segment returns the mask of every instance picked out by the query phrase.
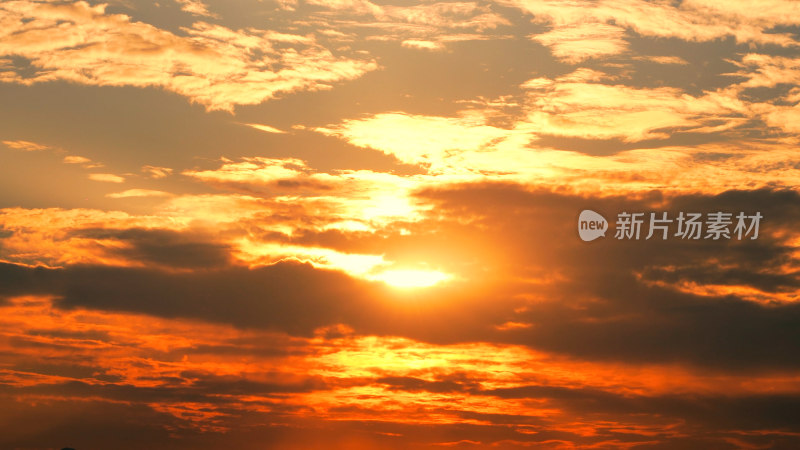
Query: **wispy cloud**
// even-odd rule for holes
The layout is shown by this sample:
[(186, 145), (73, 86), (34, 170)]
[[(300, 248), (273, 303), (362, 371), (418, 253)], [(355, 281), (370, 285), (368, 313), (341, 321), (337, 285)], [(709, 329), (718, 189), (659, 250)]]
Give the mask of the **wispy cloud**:
[(18, 150), (33, 151), (38, 151), (51, 149), (51, 147), (33, 142), (21, 140), (12, 141), (6, 140), (1, 142), (9, 148)]
[(95, 162), (88, 158), (80, 156), (74, 155), (69, 155), (64, 157), (63, 162), (67, 164), (73, 164), (80, 165), (85, 168), (90, 169), (103, 167), (103, 164)]
[(214, 18), (218, 17), (216, 14), (210, 13), (206, 4), (199, 0), (175, 0), (181, 7), (182, 10), (191, 14), (199, 16)]
[(424, 40), (410, 39), (405, 40), (400, 44), (404, 47), (418, 49), (436, 51), (445, 49), (445, 47), (442, 43)]
[[(367, 0), (355, 1), (326, 1), (314, 0), (309, 3), (326, 8), (320, 24), (330, 31), (329, 36), (346, 41), (353, 41), (354, 33), (374, 40), (395, 41), (407, 48), (426, 50), (444, 50), (448, 42), (490, 39), (487, 32), (511, 25), (508, 19), (495, 11), (488, 5), (470, 1), (458, 2), (426, 2), (404, 5), (382, 5)], [(354, 21), (354, 15), (360, 19)]]
[(287, 132), (268, 125), (261, 124), (249, 123), (244, 125), (264, 132), (278, 134), (284, 134)]
[(530, 36), (533, 40), (537, 41), (550, 48), (554, 56), (568, 63), (574, 64), (592, 58), (602, 58), (622, 53), (626, 51), (628, 44), (623, 38), (626, 30), (620, 27), (606, 24), (586, 23), (570, 27), (556, 28), (546, 33)]
[(117, 175), (105, 173), (93, 173), (88, 175), (89, 179), (95, 181), (117, 183), (121, 183), (125, 181), (124, 177)]
[(172, 168), (146, 165), (141, 168), (143, 173), (147, 174), (150, 177), (158, 179), (159, 178), (163, 178), (168, 176), (174, 172)]
[(747, 104), (726, 92), (709, 92), (697, 97), (691, 96), (679, 89), (666, 87), (652, 88), (636, 88), (624, 85), (578, 82), (567, 79), (552, 80), (541, 78), (534, 83), (529, 81), (524, 86), (528, 88), (527, 105), (528, 113), (527, 122), (532, 131), (543, 134), (599, 139), (616, 138), (631, 142), (649, 139), (665, 139), (675, 130), (695, 132), (735, 127), (751, 114)]
[(107, 197), (112, 198), (130, 198), (153, 197), (167, 197), (173, 195), (169, 193), (162, 191), (146, 189), (130, 189), (120, 192), (107, 194)]
[[(734, 5), (712, 0), (687, 1), (676, 4), (638, 0), (615, 0), (564, 2), (549, 0), (502, 0), (502, 4), (518, 8), (531, 15), (533, 21), (550, 26), (550, 30), (544, 33), (531, 35), (530, 38), (550, 48), (554, 56), (567, 63), (576, 64), (587, 59), (624, 54), (628, 48), (628, 32), (644, 37), (674, 38), (690, 42), (706, 42), (732, 36), (737, 42), (755, 45), (772, 45), (784, 47), (793, 47), (799, 45), (790, 33), (783, 32), (782, 27), (799, 25), (797, 5), (783, 0), (777, 0), (761, 3), (757, 6), (748, 2), (739, 2)], [(757, 14), (747, 14), (752, 8), (760, 10)], [(667, 61), (661, 58), (660, 63)]]

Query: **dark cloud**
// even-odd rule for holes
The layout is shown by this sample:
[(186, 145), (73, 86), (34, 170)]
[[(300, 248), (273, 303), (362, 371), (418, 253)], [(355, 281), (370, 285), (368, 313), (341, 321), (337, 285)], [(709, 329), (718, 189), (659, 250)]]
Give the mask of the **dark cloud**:
[[(463, 328), (433, 327), (447, 320), (455, 324), (476, 326), (487, 317), (500, 317), (494, 306), (480, 304), (478, 297), (472, 296), (458, 308), (453, 306), (452, 292), (434, 290), (441, 298), (425, 293), (407, 295), (393, 292), (381, 284), (356, 280), (338, 272), (316, 269), (308, 264), (286, 262), (254, 269), (238, 267), (177, 273), (151, 269), (98, 266), (73, 266), (62, 269), (28, 268), (0, 263), (0, 280), (5, 280), (2, 293), (7, 296), (35, 292), (59, 296), (58, 306), (65, 308), (83, 307), (104, 310), (141, 312), (163, 317), (192, 318), (232, 324), (238, 327), (272, 329), (299, 335), (311, 335), (317, 328), (340, 323), (354, 326), (365, 332), (402, 334), (416, 330), (444, 340), (462, 339)], [(475, 311), (484, 310), (488, 315), (472, 316)]]
[[(420, 194), (437, 203), (436, 216), (425, 222), (428, 232), (418, 236), (392, 236), (388, 258), (402, 254), (403, 249), (427, 247), (427, 251), (444, 255), (449, 247), (459, 257), (451, 262), (454, 268), (465, 268), (467, 279), (441, 287), (406, 293), (303, 264), (285, 263), (253, 269), (230, 266), (176, 273), (154, 269), (74, 266), (61, 269), (32, 269), (6, 264), (0, 265), (0, 296), (47, 292), (61, 297), (58, 306), (141, 312), (166, 317), (186, 317), (308, 336), (321, 327), (341, 323), (353, 327), (356, 333), (405, 336), (439, 344), (482, 341), (520, 344), (591, 360), (612, 360), (628, 362), (674, 362), (754, 371), (798, 368), (800, 348), (800, 304), (761, 305), (733, 295), (702, 295), (679, 291), (671, 284), (684, 281), (748, 287), (769, 293), (790, 292), (798, 287), (798, 275), (781, 269), (792, 260), (794, 248), (784, 238), (800, 218), (800, 198), (792, 191), (727, 192), (717, 196), (689, 195), (668, 199), (656, 192), (637, 198), (611, 197), (591, 198), (548, 192), (530, 192), (513, 185), (472, 185)], [(612, 237), (586, 244), (577, 238), (577, 215), (583, 208), (594, 209), (610, 219), (619, 211), (689, 211), (710, 212), (720, 210), (761, 212), (764, 217), (759, 240), (685, 241), (674, 237), (667, 240), (618, 241)], [(109, 231), (117, 239), (127, 239), (142, 258), (177, 266), (195, 250), (210, 255), (205, 261), (218, 261), (219, 249), (194, 237), (182, 238), (174, 232)], [(507, 321), (531, 324), (528, 328), (497, 329)], [(187, 256), (168, 257), (188, 241)], [(556, 274), (551, 281), (529, 283), (526, 279)], [(492, 258), (491, 264), (480, 266), (480, 258)], [(89, 233), (97, 238), (105, 232), (94, 230)], [(164, 250), (154, 243), (165, 242)]]
[(800, 395), (762, 395), (724, 396), (688, 394), (684, 395), (674, 394), (656, 396), (624, 395), (598, 389), (586, 388), (572, 388), (553, 386), (522, 386), (484, 391), (480, 393), (507, 399), (511, 398), (548, 400), (570, 413), (586, 416), (595, 414), (602, 415), (606, 414), (618, 417), (633, 417), (640, 414), (650, 418), (660, 417), (666, 420), (683, 420), (695, 426), (711, 429), (746, 430), (766, 429), (771, 427), (794, 431), (800, 431)]
[(209, 268), (226, 266), (230, 261), (230, 250), (227, 245), (215, 242), (211, 236), (205, 236), (192, 233), (158, 229), (133, 229), (83, 229), (72, 232), (70, 236), (92, 239), (111, 239), (121, 241), (129, 245), (125, 247), (108, 249), (111, 253), (123, 258), (152, 265), (180, 268)]
[[(669, 199), (655, 192), (639, 198), (588, 198), (544, 192), (529, 192), (510, 185), (489, 185), (452, 190), (432, 191), (423, 194), (439, 202), (436, 214), (452, 217), (473, 217), (472, 228), (485, 229), (490, 248), (502, 248), (510, 281), (527, 270), (555, 271), (562, 280), (535, 286), (520, 285), (506, 288), (505, 294), (524, 293), (536, 295), (538, 300), (528, 305), (526, 312), (508, 315), (509, 320), (533, 324), (531, 328), (506, 331), (498, 338), (589, 359), (614, 359), (622, 361), (670, 361), (748, 369), (768, 367), (798, 367), (800, 332), (793, 324), (800, 322), (800, 304), (761, 305), (733, 296), (700, 296), (646, 283), (665, 280), (651, 275), (666, 272), (673, 278), (703, 284), (709, 282), (762, 289), (767, 293), (797, 289), (798, 273), (781, 270), (792, 258), (793, 246), (780, 238), (800, 220), (800, 197), (793, 191), (735, 191), (714, 196), (690, 195)], [(758, 241), (686, 241), (673, 237), (665, 241), (657, 240), (622, 241), (614, 239), (612, 230), (604, 240), (585, 243), (577, 238), (577, 215), (583, 209), (594, 209), (612, 221), (618, 212), (668, 211), (671, 218), (679, 212), (743, 211), (749, 214), (760, 211), (764, 216)]]

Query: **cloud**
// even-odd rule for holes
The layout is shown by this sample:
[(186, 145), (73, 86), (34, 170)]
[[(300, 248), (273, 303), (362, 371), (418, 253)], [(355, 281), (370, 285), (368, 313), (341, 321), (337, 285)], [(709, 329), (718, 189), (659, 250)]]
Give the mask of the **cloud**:
[(159, 179), (157, 178), (162, 178), (166, 177), (171, 174), (172, 174), (173, 170), (172, 168), (146, 165), (141, 168), (143, 173), (146, 173), (149, 177)]
[(774, 87), (781, 84), (790, 85), (797, 85), (800, 81), (800, 58), (793, 58), (752, 53), (743, 55), (740, 62), (731, 61), (743, 69), (731, 75), (746, 77), (745, 81), (733, 86), (740, 88)]
[(83, 157), (79, 156), (66, 156), (63, 161), (68, 164), (84, 164), (89, 163), (92, 161), (88, 158)]
[[(473, 2), (420, 3), (415, 5), (379, 5), (366, 0), (346, 0), (333, 2), (317, 0), (313, 0), (308, 3), (326, 7), (332, 10), (371, 16), (383, 23), (403, 23), (441, 28), (470, 29), (482, 31), (510, 24), (508, 20), (492, 11), (489, 7)], [(367, 22), (367, 26), (374, 25)]]
[(692, 42), (705, 42), (732, 36), (737, 42), (788, 47), (797, 46), (797, 41), (788, 33), (781, 33), (780, 27), (798, 25), (796, 4), (785, 0), (775, 0), (758, 4), (759, 13), (747, 14), (756, 5), (747, 2), (730, 5), (714, 0), (687, 1), (676, 4), (638, 0), (608, 0), (596, 1), (584, 0), (568, 3), (551, 0), (503, 0), (502, 4), (518, 8), (533, 16), (533, 21), (551, 26), (551, 31), (541, 36), (531, 36), (547, 45), (553, 45), (555, 55), (574, 63), (582, 59), (559, 49), (565, 47), (554, 38), (561, 36), (567, 37), (568, 45), (576, 47), (579, 55), (588, 54), (588, 49), (595, 48), (608, 55), (625, 49), (625, 45), (615, 28), (630, 30), (643, 37), (675, 38)]
[(181, 232), (169, 230), (129, 228), (125, 229), (84, 228), (72, 231), (68, 234), (68, 238), (87, 239), (102, 242), (115, 242), (123, 245), (109, 245), (109, 253), (130, 263), (139, 263), (144, 266), (151, 267), (180, 268), (209, 268), (226, 266), (230, 261), (230, 248), (226, 245), (201, 234), (196, 236), (187, 231)]
[(130, 198), (153, 197), (168, 197), (173, 195), (169, 193), (164, 191), (144, 189), (130, 189), (120, 192), (107, 194), (106, 196), (110, 198)]
[(547, 33), (530, 36), (535, 40), (550, 48), (554, 56), (563, 61), (571, 64), (575, 64), (591, 58), (600, 58), (623, 53), (627, 50), (628, 44), (623, 38), (626, 31), (620, 27), (599, 23), (586, 23), (567, 28), (557, 28)]
[(217, 14), (210, 13), (206, 4), (199, 0), (175, 0), (180, 6), (182, 10), (189, 13), (194, 15), (207, 17), (214, 18), (218, 18)]
[[(372, 442), (383, 448), (398, 448), (398, 433), (432, 445), (450, 442), (453, 437), (506, 447), (509, 438), (531, 445), (545, 443), (556, 436), (563, 442), (584, 446), (647, 443), (654, 438), (681, 446), (701, 428), (721, 440), (733, 436), (752, 442), (786, 439), (796, 422), (784, 412), (798, 400), (793, 378), (771, 373), (754, 376), (710, 371), (693, 371), (673, 365), (636, 366), (578, 361), (514, 346), (479, 343), (439, 346), (397, 337), (355, 335), (345, 326), (322, 327), (309, 339), (255, 329), (241, 329), (196, 320), (168, 319), (122, 312), (58, 308), (51, 298), (26, 296), (0, 305), (4, 324), (0, 344), (10, 359), (1, 372), (0, 398), (20, 403), (3, 421), (2, 445), (67, 442), (84, 447), (116, 445), (103, 433), (90, 432), (97, 425), (114, 431), (114, 438), (131, 432), (143, 442), (133, 441), (134, 447), (169, 439), (169, 448), (193, 448), (211, 444), (253, 449), (268, 443), (283, 447), (283, 438), (304, 448), (340, 442), (341, 435), (361, 434), (387, 440)], [(51, 427), (52, 420), (70, 427)], [(245, 423), (247, 431), (232, 433)]]
[(125, 178), (121, 176), (112, 174), (97, 173), (93, 173), (88, 176), (91, 180), (95, 181), (117, 183), (121, 183), (125, 181)]
[(792, 107), (777, 107), (773, 110), (767, 113), (765, 120), (768, 125), (782, 130), (787, 133), (800, 133), (800, 108), (796, 105)]
[(659, 64), (672, 65), (688, 65), (688, 62), (682, 58), (675, 56), (645, 56), (640, 59), (642, 61), (647, 61)]
[[(343, 271), (362, 278), (375, 279), (386, 270), (422, 270), (455, 274), (444, 266), (420, 267), (415, 260), (402, 265), (395, 255), (385, 255), (387, 242), (376, 237), (419, 233), (436, 204), (418, 193), (427, 189), (443, 189), (467, 183), (510, 182), (531, 189), (551, 190), (603, 198), (618, 195), (640, 196), (659, 189), (667, 195), (690, 194), (715, 194), (737, 188), (793, 188), (800, 178), (792, 144), (749, 143), (631, 150), (604, 157), (551, 149), (521, 148), (515, 141), (528, 135), (461, 119), (428, 120), (420, 115), (407, 121), (390, 119), (391, 129), (411, 143), (419, 132), (421, 146), (412, 161), (422, 161), (424, 173), (404, 175), (363, 170), (316, 170), (300, 159), (255, 157), (222, 161), (217, 168), (186, 170), (184, 174), (223, 192), (212, 194), (172, 194), (161, 190), (133, 189), (107, 194), (109, 198), (163, 197), (148, 215), (133, 215), (92, 210), (2, 210), (2, 225), (14, 235), (4, 240), (3, 258), (21, 263), (60, 266), (65, 264), (88, 263), (126, 266), (143, 264), (126, 258), (116, 249), (127, 244), (118, 240), (87, 238), (70, 232), (103, 224), (105, 228), (160, 228), (178, 231), (214, 229), (220, 243), (232, 248), (234, 259), (244, 265), (267, 265), (289, 258)], [(446, 131), (443, 138), (424, 140), (428, 134), (398, 126), (404, 123)], [(384, 150), (403, 152), (406, 148), (399, 144)], [(483, 133), (500, 136), (499, 140), (481, 138)], [(375, 139), (370, 145), (380, 146), (380, 132)], [(471, 134), (458, 127), (474, 127)]]
[(528, 88), (527, 121), (531, 130), (542, 134), (599, 139), (617, 138), (630, 143), (648, 139), (667, 139), (674, 129), (689, 132), (712, 132), (740, 125), (750, 112), (744, 103), (722, 92), (709, 92), (697, 97), (693, 97), (676, 88), (636, 88), (624, 85), (615, 85), (567, 80), (542, 80), (534, 86), (529, 82), (524, 85)]
[(218, 25), (198, 22), (176, 34), (119, 14), (106, 14), (104, 5), (92, 6), (82, 1), (66, 4), (44, 3), (21, 0), (3, 3), (1, 8), (5, 17), (0, 54), (24, 58), (36, 71), (25, 75), (20, 67), (5, 68), (3, 81), (28, 85), (36, 83), (59, 80), (97, 86), (114, 86), (159, 87), (186, 97), (210, 110), (233, 110), (235, 105), (259, 104), (280, 94), (302, 90), (329, 89), (332, 83), (358, 78), (366, 72), (378, 68), (374, 62), (338, 57), (309, 37), (262, 30), (234, 30)]
[[(420, 188), (467, 182), (505, 181), (552, 189), (556, 188), (593, 195), (607, 195), (662, 190), (673, 193), (686, 192), (717, 193), (734, 188), (793, 187), (800, 179), (800, 172), (793, 161), (794, 143), (780, 140), (725, 142), (693, 145), (663, 145), (653, 149), (646, 145), (604, 156), (584, 152), (561, 150), (540, 144), (547, 135), (587, 139), (615, 139), (635, 141), (668, 137), (677, 130), (701, 134), (721, 133), (745, 123), (744, 114), (750, 113), (745, 104), (725, 94), (710, 93), (700, 97), (692, 97), (670, 88), (638, 89), (581, 80), (601, 80), (604, 75), (591, 71), (575, 71), (560, 82), (544, 78), (530, 80), (523, 85), (530, 91), (526, 116), (504, 127), (492, 124), (492, 113), (467, 111), (460, 117), (427, 116), (393, 112), (347, 120), (315, 130), (324, 134), (335, 136), (359, 147), (377, 150), (395, 157), (401, 162), (416, 165), (425, 171), (424, 175), (385, 178), (412, 181)], [(774, 124), (788, 123), (788, 118), (780, 122), (779, 110), (775, 108)]]
[[(295, 234), (309, 232), (364, 232), (373, 231), (397, 220), (418, 220), (420, 213), (412, 204), (413, 199), (405, 193), (398, 198), (391, 184), (383, 188), (367, 179), (362, 183), (357, 178), (351, 184), (351, 197), (311, 196), (307, 197), (285, 196), (269, 199), (232, 195), (204, 196), (172, 196), (160, 204), (155, 214), (135, 216), (119, 212), (108, 213), (95, 210), (39, 210), (5, 209), (0, 223), (12, 234), (5, 240), (0, 257), (25, 264), (55, 266), (75, 264), (99, 264), (124, 267), (142, 267), (151, 265), (156, 261), (141, 257), (130, 239), (121, 237), (123, 229), (144, 228), (164, 233), (179, 232), (189, 236), (193, 233), (209, 236), (207, 245), (213, 248), (226, 248), (231, 264), (254, 267), (274, 264), (283, 261), (299, 261), (321, 268), (336, 270), (364, 279), (382, 279), (384, 272), (398, 269), (392, 261), (384, 259), (379, 248), (332, 248), (302, 239), (292, 240)], [(264, 189), (259, 180), (250, 180), (255, 189)], [(105, 229), (118, 231), (101, 233), (94, 229), (101, 225)], [(419, 270), (434, 273), (432, 268), (410, 267)], [(182, 244), (173, 249), (182, 255)], [(336, 182), (347, 185), (348, 177)], [(374, 196), (366, 197), (365, 192), (373, 192)], [(379, 193), (378, 189), (386, 189), (387, 193)], [(171, 247), (164, 241), (161, 246)]]
[(525, 142), (526, 134), (485, 124), (483, 118), (467, 116), (451, 118), (408, 114), (394, 112), (377, 114), (367, 118), (346, 120), (339, 125), (315, 129), (324, 134), (338, 136), (357, 146), (372, 148), (394, 156), (403, 163), (425, 165), (435, 164), (449, 155), (470, 151), (488, 150), (504, 141)]
[(403, 40), (401, 44), (404, 47), (415, 49), (429, 50), (434, 51), (442, 50), (445, 48), (442, 43), (423, 40), (411, 39)]
[(0, 210), (0, 221), (5, 229), (14, 233), (9, 237), (4, 239), (0, 258), (13, 260), (23, 264), (51, 266), (59, 266), (73, 264), (95, 264), (126, 265), (131, 262), (109, 254), (120, 246), (112, 242), (95, 239), (78, 237), (77, 230), (96, 228), (100, 225), (109, 228), (142, 228), (185, 229), (181, 220), (174, 217), (142, 216), (135, 216), (119, 211), (103, 211), (87, 209), (39, 209), (7, 208)]
[(319, 21), (320, 26), (327, 28), (326, 34), (335, 39), (345, 41), (353, 41), (358, 36), (363, 39), (400, 42), (403, 47), (426, 50), (443, 50), (449, 42), (502, 38), (505, 36), (491, 36), (492, 31), (512, 24), (506, 17), (492, 10), (491, 5), (474, 2), (439, 2), (402, 5), (380, 5), (367, 0), (352, 1), (348, 0), (334, 2), (315, 0), (308, 3), (328, 9)]
[(255, 124), (251, 123), (249, 124), (245, 124), (246, 126), (265, 132), (270, 133), (281, 134), (285, 134), (286, 132), (284, 131), (271, 126), (260, 124)]
[[(433, 189), (420, 194), (435, 204), (421, 234), (376, 236), (384, 255), (364, 260), (349, 243), (348, 252), (318, 246), (283, 243), (272, 236), (253, 234), (257, 221), (246, 224), (250, 234), (238, 247), (209, 234), (163, 230), (73, 229), (67, 236), (104, 244), (108, 258), (124, 259), (127, 267), (69, 266), (62, 269), (31, 269), (5, 264), (2, 295), (18, 295), (26, 290), (63, 297), (63, 306), (135, 311), (166, 317), (188, 317), (245, 327), (261, 327), (307, 336), (317, 328), (342, 323), (360, 334), (389, 334), (440, 344), (470, 341), (525, 345), (531, 348), (588, 360), (662, 363), (673, 360), (694, 366), (774, 370), (796, 366), (796, 340), (781, 324), (800, 315), (800, 302), (780, 300), (798, 286), (794, 223), (800, 218), (795, 191), (730, 192), (715, 196), (697, 195), (679, 196), (666, 200), (660, 196), (591, 198), (545, 192), (529, 192), (512, 185), (476, 185)], [(614, 211), (647, 211), (657, 205), (676, 217), (678, 211), (760, 211), (765, 218), (759, 241), (618, 241), (609, 237), (592, 245), (583, 244), (574, 233), (574, 214), (587, 205), (613, 218)], [(414, 308), (401, 300), (405, 294), (360, 279), (382, 261), (403, 261), (402, 254), (438, 254), (442, 270), (455, 275), (455, 280), (414, 294)], [(226, 255), (249, 252), (256, 257), (263, 248), (268, 258), (251, 268), (230, 266)], [(681, 289), (683, 281), (731, 287), (728, 291), (713, 293)], [(273, 261), (284, 253), (315, 264)], [(26, 238), (13, 226), (5, 225), (15, 233), (3, 241)], [(214, 268), (176, 273), (165, 269), (202, 268)], [(370, 236), (355, 234), (351, 239), (369, 242)], [(758, 290), (762, 298), (753, 299), (746, 290)], [(509, 322), (528, 324), (524, 327), (505, 327)], [(438, 326), (446, 316), (448, 327)], [(771, 294), (775, 301), (763, 303)]]
[(94, 162), (90, 159), (85, 157), (73, 155), (69, 155), (64, 157), (63, 162), (67, 164), (78, 164), (87, 169), (103, 167), (103, 164)]
[(39, 144), (33, 142), (21, 140), (13, 141), (2, 141), (3, 144), (12, 149), (22, 150), (29, 151), (36, 151), (47, 150), (51, 148), (51, 147), (45, 145)]
[[(377, 306), (369, 306), (363, 289), (359, 289), (359, 283), (339, 273), (314, 269), (309, 265), (289, 262), (257, 269), (230, 268), (202, 273), (183, 272), (173, 273), (144, 269), (131, 271), (109, 267), (74, 267), (64, 272), (41, 272), (36, 276), (38, 287), (52, 286), (61, 294), (65, 295), (63, 306), (70, 307), (79, 305), (108, 310), (127, 311), (139, 311), (166, 317), (191, 317), (209, 319), (214, 322), (235, 324), (239, 326), (281, 329), (287, 326), (296, 333), (309, 335), (318, 327), (329, 325), (330, 314), (338, 315), (347, 310), (374, 310)], [(165, 238), (173, 240), (174, 236), (154, 234), (137, 235), (136, 231), (129, 231), (122, 237), (135, 238), (143, 257), (174, 264), (176, 258), (192, 265), (198, 251), (209, 252), (210, 260), (215, 265), (222, 253), (210, 247), (194, 249), (192, 254), (164, 251), (158, 243)], [(110, 299), (104, 293), (111, 288), (121, 290)], [(228, 296), (234, 304), (219, 301), (221, 295)], [(123, 295), (120, 282), (133, 290)], [(9, 279), (9, 268), (3, 266), (3, 279)], [(3, 290), (4, 294), (16, 287), (12, 284)], [(190, 301), (195, 312), (185, 311), (190, 305)], [(90, 278), (95, 280), (93, 286), (86, 283)], [(140, 289), (133, 288), (136, 283), (143, 283)], [(309, 311), (318, 311), (310, 316)]]
[(397, 219), (414, 220), (418, 217), (417, 206), (409, 194), (422, 179), (414, 176), (403, 176), (367, 170), (340, 170), (324, 173), (311, 169), (304, 161), (293, 158), (280, 159), (257, 157), (249, 157), (239, 162), (223, 161), (223, 165), (216, 169), (199, 171), (195, 170), (184, 171), (184, 175), (196, 178), (212, 185), (268, 199), (276, 209), (291, 208), (293, 215), (308, 225), (326, 227), (358, 222), (370, 229), (371, 225), (380, 226)]
[(245, 191), (254, 192), (269, 187), (279, 188), (282, 184), (287, 187), (308, 187), (312, 189), (327, 190), (331, 188), (323, 183), (315, 181), (312, 176), (307, 176), (306, 182), (299, 180), (305, 175), (310, 175), (310, 170), (303, 161), (295, 158), (287, 158), (281, 159), (273, 158), (254, 157), (246, 158), (241, 162), (237, 163), (227, 160), (223, 160), (223, 165), (219, 169), (202, 171), (194, 170), (187, 170), (182, 174), (211, 183), (216, 183), (232, 187), (239, 187)]
[[(7, 89), (58, 99), (60, 90), (89, 89), (74, 85), (157, 87), (213, 109), (230, 110), (295, 91), (324, 89), (378, 67), (366, 56), (377, 50), (386, 69), (345, 90), (324, 94), (322, 110), (314, 94), (238, 112), (246, 117), (233, 123), (222, 114), (197, 114), (228, 126), (189, 155), (168, 144), (168, 153), (127, 155), (119, 175), (92, 173), (109, 182), (147, 178), (141, 187), (116, 184), (97, 195), (70, 199), (95, 208), (67, 208), (28, 185), (20, 207), (0, 209), (0, 403), (0, 447), (165, 448), (437, 448), (671, 448), (798, 447), (800, 320), (800, 178), (795, 121), (800, 92), (797, 88), (793, 3), (658, 2), (627, 0), (514, 2), (530, 8), (533, 25), (503, 4), (476, 2), (419, 2), (403, 5), (361, 0), (259, 2), (266, 17), (241, 8), (220, 8), (235, 26), (217, 17), (192, 24), (206, 5), (184, 1), (188, 14), (173, 6), (16, 1), (0, 2), (0, 80), (17, 85), (57, 81), (46, 87)], [(616, 240), (613, 232), (589, 244), (578, 239), (575, 222), (581, 209), (597, 210), (613, 223), (618, 212), (762, 212), (759, 240)], [(134, 117), (124, 124), (48, 122), (47, 130), (95, 155), (101, 150), (81, 129), (101, 129), (104, 149), (141, 147), (127, 142), (141, 131)], [(58, 149), (55, 170), (70, 172), (93, 161)], [(205, 129), (167, 127), (182, 143), (203, 140)], [(8, 150), (10, 183), (17, 179), (13, 165), (37, 156)], [(41, 135), (5, 147), (34, 150)], [(705, 58), (702, 52), (723, 49), (746, 53)], [(140, 22), (166, 7), (157, 27)], [(449, 43), (477, 39), (505, 40), (474, 45)], [(691, 67), (671, 50), (691, 55)], [(305, 118), (282, 117), (294, 108)], [(208, 159), (218, 142), (220, 159)]]
[[(122, 402), (152, 426), (142, 431), (156, 436), (164, 426), (175, 436), (169, 445), (226, 442), (245, 421), (251, 433), (298, 428), (308, 434), (308, 407), (322, 426), (362, 428), (367, 418), (378, 419), (381, 432), (398, 433), (436, 443), (453, 441), (441, 435), (448, 426), (460, 438), (504, 447), (509, 439), (539, 444), (555, 437), (578, 446), (640, 444), (655, 440), (674, 446), (694, 445), (698, 427), (720, 440), (734, 437), (751, 443), (789, 438), (779, 433), (797, 429), (784, 409), (797, 401), (797, 330), (789, 325), (800, 318), (800, 302), (763, 304), (741, 294), (744, 287), (777, 297), (797, 290), (798, 193), (788, 190), (734, 191), (721, 194), (590, 196), (531, 190), (512, 183), (439, 185), (415, 194), (434, 205), (420, 224), (403, 223), (413, 232), (300, 234), (279, 238), (266, 232), (274, 213), (241, 196), (248, 222), (211, 202), (231, 206), (231, 198), (208, 198), (209, 208), (245, 229), (250, 242), (239, 249), (224, 242), (236, 229), (214, 226), (207, 232), (166, 226), (193, 222), (178, 214), (162, 218), (163, 227), (154, 229), (155, 219), (108, 212), (3, 210), (4, 228), (14, 232), (5, 239), (33, 239), (32, 232), (52, 234), (53, 243), (86, 240), (130, 264), (124, 267), (72, 264), (52, 269), (0, 262), (0, 345), (10, 345), (13, 364), (0, 371), (4, 394), (27, 400), (25, 414), (58, 414), (61, 398), (103, 412)], [(580, 242), (575, 231), (575, 214), (587, 205), (611, 218), (619, 211), (760, 210), (765, 217), (760, 240), (750, 242), (616, 241)], [(452, 283), (412, 292), (398, 291), (342, 273), (288, 260), (250, 268), (234, 265), (230, 255), (291, 237), (295, 242), (275, 247), (299, 254), (321, 248), (355, 254), (356, 246), (382, 248), (384, 260), (396, 260), (402, 252), (449, 256), (443, 267), (461, 276)], [(301, 161), (257, 160), (229, 162), (220, 175), (232, 178), (239, 163), (262, 175), (265, 184), (276, 182), (270, 175), (298, 177), (311, 170)], [(677, 289), (682, 281), (741, 289), (715, 294)], [(26, 439), (9, 431), (1, 442)]]

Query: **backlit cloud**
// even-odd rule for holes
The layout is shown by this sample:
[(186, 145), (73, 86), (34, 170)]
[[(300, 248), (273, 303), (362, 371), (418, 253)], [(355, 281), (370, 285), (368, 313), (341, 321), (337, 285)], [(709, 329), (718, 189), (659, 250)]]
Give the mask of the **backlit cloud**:
[(633, 142), (649, 139), (663, 139), (669, 137), (671, 132), (676, 129), (688, 132), (714, 132), (737, 126), (748, 116), (749, 110), (746, 104), (722, 92), (708, 92), (701, 96), (695, 97), (673, 88), (634, 88), (629, 86), (567, 81), (561, 82), (540, 78), (536, 84), (528, 82), (528, 121), (532, 129), (542, 134), (599, 139), (616, 138)]
[(120, 198), (143, 197), (163, 197), (172, 195), (167, 192), (155, 190), (143, 189), (131, 189), (120, 192), (112, 193), (107, 195), (108, 197), (113, 198)]
[[(0, 448), (228, 449), (591, 448), (799, 448), (800, 437), (800, 236), (800, 126), (800, 7), (796, 1), (525, 0), (465, 1), (279, 0), (226, 2), (221, 0), (109, 1), (8, 0), (0, 3), (0, 399)], [(680, 214), (698, 214), (708, 234), (714, 213), (761, 217), (758, 233), (727, 239), (684, 239), (677, 231)], [(575, 226), (588, 208), (610, 224), (605, 236), (585, 243)], [(619, 232), (626, 212), (644, 216), (639, 239), (627, 239)], [(670, 219), (665, 240), (649, 218)]]

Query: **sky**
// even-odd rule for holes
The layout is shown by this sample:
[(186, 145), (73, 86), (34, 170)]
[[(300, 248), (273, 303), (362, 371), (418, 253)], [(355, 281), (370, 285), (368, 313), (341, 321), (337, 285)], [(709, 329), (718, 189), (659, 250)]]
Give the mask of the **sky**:
[[(494, 0), (490, 1), (274, 0), (127, 0), (89, 1), (1, 0), (0, 5), (0, 447), (12, 449), (443, 449), (797, 449), (800, 442), (800, 2), (790, 0)], [(695, 237), (680, 233), (692, 213), (704, 228)], [(581, 230), (582, 210), (597, 218), (601, 230)], [(643, 220), (639, 236), (624, 230), (637, 216)]]

